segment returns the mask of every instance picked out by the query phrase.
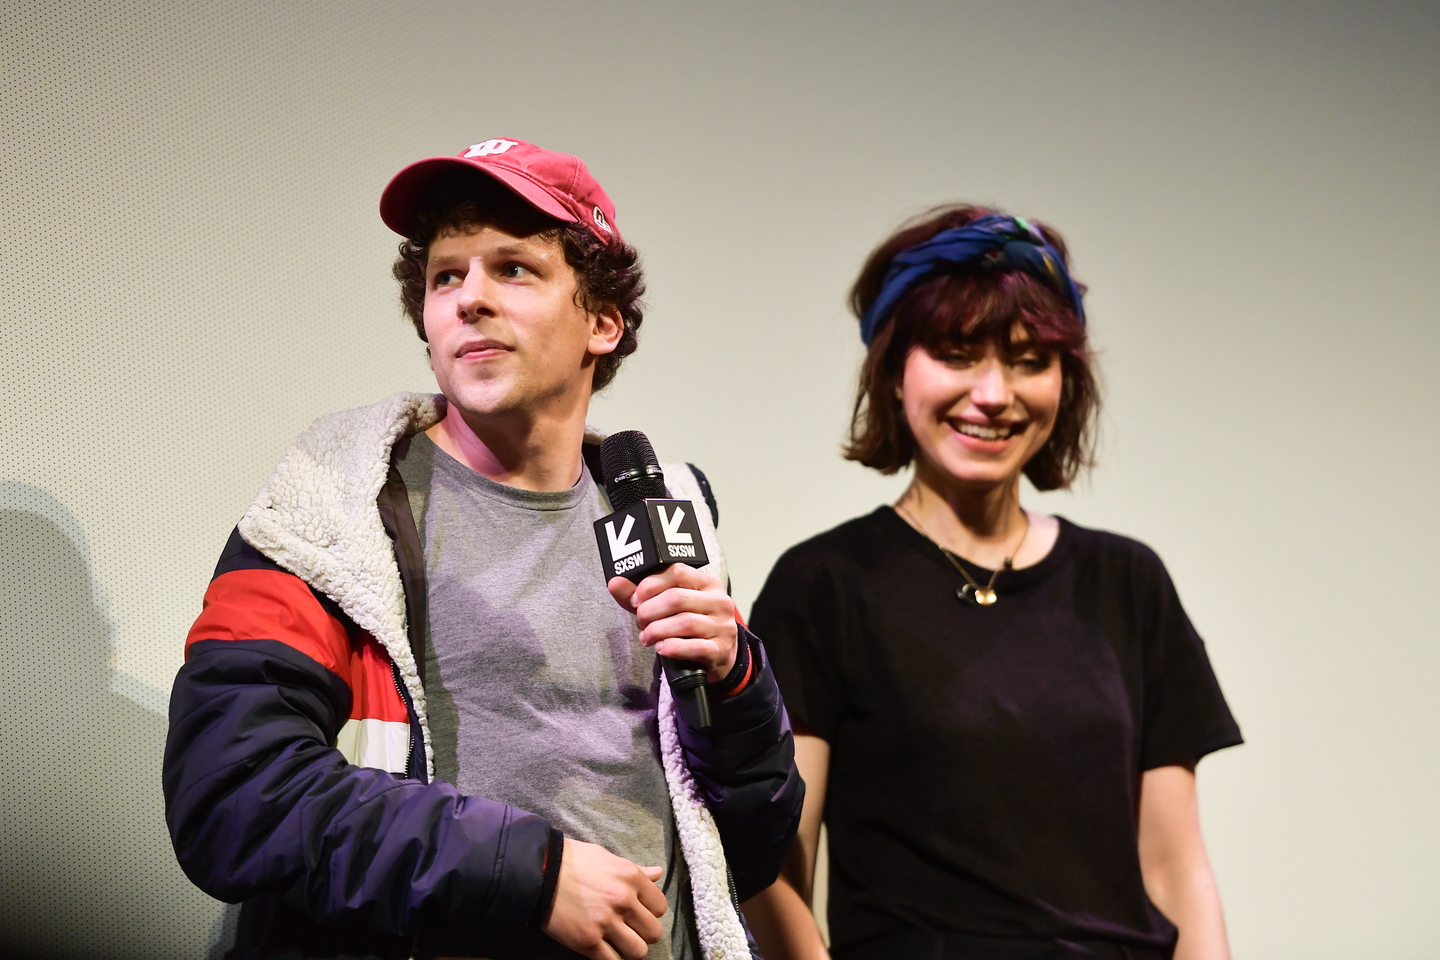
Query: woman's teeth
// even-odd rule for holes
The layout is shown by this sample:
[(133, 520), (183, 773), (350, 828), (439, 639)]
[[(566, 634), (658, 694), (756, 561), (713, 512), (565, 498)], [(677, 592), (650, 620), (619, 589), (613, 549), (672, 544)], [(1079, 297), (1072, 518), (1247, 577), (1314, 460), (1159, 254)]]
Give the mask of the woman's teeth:
[(998, 428), (982, 426), (965, 422), (961, 422), (954, 427), (959, 432), (983, 440), (994, 441), (1008, 438), (1014, 430), (1014, 426), (1007, 426)]

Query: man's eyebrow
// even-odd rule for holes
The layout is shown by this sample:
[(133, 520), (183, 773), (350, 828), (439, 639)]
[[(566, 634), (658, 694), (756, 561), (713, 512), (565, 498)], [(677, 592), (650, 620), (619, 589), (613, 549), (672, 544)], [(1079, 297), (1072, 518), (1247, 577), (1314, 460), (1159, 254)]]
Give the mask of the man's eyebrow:
[[(494, 248), (489, 252), (488, 257), (505, 257), (538, 254), (537, 244), (524, 240), (507, 243)], [(433, 248), (428, 258), (428, 263), (431, 267), (438, 263), (451, 263), (459, 261), (465, 261), (470, 258), (459, 251), (436, 253)]]
[(501, 256), (532, 255), (537, 254), (536, 244), (528, 241), (518, 241), (513, 243), (508, 243), (495, 248), (494, 253)]
[(453, 263), (457, 261), (469, 259), (457, 252), (445, 253), (436, 253), (433, 248), (428, 252), (427, 259), (427, 266), (433, 266), (439, 263)]

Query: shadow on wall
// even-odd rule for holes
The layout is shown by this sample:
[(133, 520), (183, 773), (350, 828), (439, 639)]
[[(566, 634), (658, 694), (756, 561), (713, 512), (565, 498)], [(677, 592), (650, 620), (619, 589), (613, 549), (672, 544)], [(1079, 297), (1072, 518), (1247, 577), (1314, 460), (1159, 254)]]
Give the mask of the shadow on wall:
[(165, 828), (159, 775), (167, 720), (110, 691), (111, 628), (91, 575), (84, 538), (69, 512), (42, 489), (5, 482), (0, 508), (0, 649), (6, 681), (0, 709), (0, 823), (0, 954), (39, 959), (52, 957), (131, 958), (205, 957), (221, 934), (223, 905), (195, 889), (178, 867)]

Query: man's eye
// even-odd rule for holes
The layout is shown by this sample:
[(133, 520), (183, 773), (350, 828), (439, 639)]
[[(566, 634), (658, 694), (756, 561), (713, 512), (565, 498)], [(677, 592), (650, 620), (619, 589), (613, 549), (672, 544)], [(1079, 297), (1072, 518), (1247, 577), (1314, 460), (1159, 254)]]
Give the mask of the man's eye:
[(516, 279), (530, 274), (529, 269), (522, 265), (517, 263), (508, 263), (501, 269), (502, 276), (508, 279)]
[(459, 271), (448, 269), (437, 272), (433, 281), (433, 286), (437, 288), (450, 285), (456, 283), (463, 282), (463, 277)]

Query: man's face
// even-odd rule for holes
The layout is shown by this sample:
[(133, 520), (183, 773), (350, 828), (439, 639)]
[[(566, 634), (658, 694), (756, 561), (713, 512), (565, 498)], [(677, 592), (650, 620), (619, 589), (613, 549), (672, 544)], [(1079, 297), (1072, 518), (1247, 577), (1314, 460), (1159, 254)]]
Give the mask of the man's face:
[(526, 416), (565, 415), (588, 403), (595, 358), (613, 350), (622, 330), (618, 316), (588, 314), (576, 301), (577, 280), (557, 240), (489, 224), (441, 234), (430, 244), (423, 315), (434, 374), (442, 394), (469, 420), (518, 414)]

